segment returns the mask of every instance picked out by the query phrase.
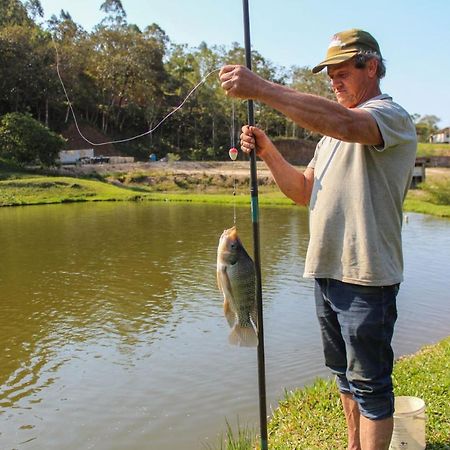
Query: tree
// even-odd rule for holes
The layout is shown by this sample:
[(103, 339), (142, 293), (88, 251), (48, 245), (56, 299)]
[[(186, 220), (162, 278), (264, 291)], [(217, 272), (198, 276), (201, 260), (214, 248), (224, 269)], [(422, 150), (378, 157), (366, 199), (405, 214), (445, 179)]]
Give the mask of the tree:
[(51, 68), (52, 80), (55, 84), (50, 101), (55, 118), (60, 119), (54, 124), (57, 129), (63, 128), (69, 120), (70, 114), (70, 108), (57, 76), (55, 46), (59, 56), (59, 71), (72, 104), (80, 118), (95, 123), (98, 114), (97, 107), (99, 92), (94, 77), (88, 72), (94, 51), (90, 36), (83, 28), (74, 22), (69, 12), (61, 10), (59, 17), (53, 16), (48, 23), (48, 27), (53, 36), (54, 41), (51, 46), (52, 54), (54, 58)]
[(432, 134), (439, 130), (438, 129), (437, 125), (440, 120), (441, 119), (434, 115), (423, 115), (416, 123), (416, 131), (418, 138), (419, 142), (428, 142)]
[(54, 164), (59, 152), (65, 146), (65, 140), (60, 136), (50, 130), (30, 116), (18, 113), (10, 113), (1, 117), (0, 122), (0, 157), (23, 164), (27, 164), (40, 163), (47, 166)]
[(49, 46), (50, 42), (48, 34), (38, 27), (13, 25), (0, 28), (0, 113), (11, 112), (32, 112), (36, 117), (46, 119), (46, 103), (49, 94), (55, 86), (52, 82), (54, 75), (52, 65), (54, 61), (54, 50)]
[(105, 0), (100, 7), (100, 10), (106, 13), (107, 17), (102, 21), (102, 25), (108, 25), (112, 27), (116, 26), (120, 27), (126, 24), (126, 13), (120, 0)]
[(40, 0), (29, 0), (25, 3), (25, 7), (28, 12), (33, 20), (37, 17), (41, 17), (41, 19), (44, 15), (44, 11), (41, 4)]
[(18, 0), (0, 0), (0, 28), (5, 26), (12, 25), (32, 25), (32, 20), (28, 16), (27, 11), (24, 5)]

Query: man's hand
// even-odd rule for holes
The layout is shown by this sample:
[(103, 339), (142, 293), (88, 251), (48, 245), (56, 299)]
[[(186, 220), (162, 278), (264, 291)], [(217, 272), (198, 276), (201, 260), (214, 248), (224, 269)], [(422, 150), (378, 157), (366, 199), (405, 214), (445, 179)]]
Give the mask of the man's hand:
[(257, 99), (259, 93), (266, 81), (245, 67), (238, 65), (225, 65), (220, 71), (219, 76), (222, 88), (226, 91), (226, 95), (228, 96), (245, 99)]
[(271, 150), (275, 150), (274, 145), (264, 132), (260, 129), (253, 126), (246, 125), (242, 127), (242, 132), (240, 136), (240, 140), (241, 148), (245, 153), (249, 154), (252, 150), (256, 150), (258, 156), (264, 159), (264, 156), (268, 154)]

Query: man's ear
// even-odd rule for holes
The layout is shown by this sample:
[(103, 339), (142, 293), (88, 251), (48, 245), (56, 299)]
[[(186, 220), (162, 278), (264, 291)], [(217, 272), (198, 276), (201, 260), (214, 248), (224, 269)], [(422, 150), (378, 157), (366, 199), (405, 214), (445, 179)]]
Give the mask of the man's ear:
[(378, 61), (376, 58), (372, 58), (367, 61), (367, 66), (368, 74), (370, 78), (373, 78), (377, 76), (377, 71), (379, 62)]

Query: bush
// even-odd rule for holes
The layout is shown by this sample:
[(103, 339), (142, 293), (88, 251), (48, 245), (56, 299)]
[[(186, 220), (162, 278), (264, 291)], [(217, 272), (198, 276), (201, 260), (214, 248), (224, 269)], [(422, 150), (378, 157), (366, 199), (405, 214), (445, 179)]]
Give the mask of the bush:
[(30, 116), (18, 113), (9, 113), (0, 118), (0, 157), (21, 164), (39, 163), (48, 166), (54, 164), (58, 156), (58, 152), (64, 147), (65, 142), (64, 138), (53, 132)]
[(181, 159), (180, 155), (179, 155), (175, 153), (168, 153), (166, 156), (168, 162), (172, 162), (179, 161)]

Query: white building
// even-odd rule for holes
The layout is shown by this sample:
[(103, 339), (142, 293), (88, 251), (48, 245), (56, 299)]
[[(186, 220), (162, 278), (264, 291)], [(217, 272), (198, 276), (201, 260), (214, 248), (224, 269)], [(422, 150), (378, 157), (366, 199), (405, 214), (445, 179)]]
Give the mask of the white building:
[(450, 127), (447, 127), (443, 129), (430, 136), (430, 142), (435, 143), (450, 143)]
[(89, 158), (94, 157), (94, 149), (82, 149), (78, 150), (65, 150), (59, 152), (59, 159), (62, 164), (75, 164), (82, 158)]

